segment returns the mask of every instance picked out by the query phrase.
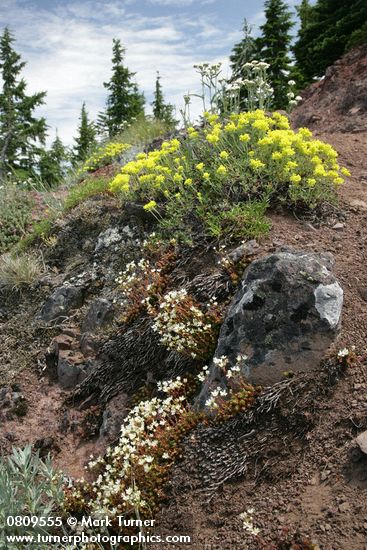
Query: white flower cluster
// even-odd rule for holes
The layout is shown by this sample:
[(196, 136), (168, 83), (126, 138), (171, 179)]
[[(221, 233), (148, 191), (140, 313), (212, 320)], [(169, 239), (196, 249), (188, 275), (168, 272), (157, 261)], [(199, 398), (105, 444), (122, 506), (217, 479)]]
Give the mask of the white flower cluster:
[(346, 348), (342, 349), (338, 352), (338, 357), (340, 358), (347, 357), (349, 354), (350, 353), (348, 349)]
[[(292, 89), (291, 88), (287, 94), (286, 94), (288, 99), (289, 107), (294, 107), (303, 99), (302, 97), (298, 95), (296, 96), (293, 90)], [(288, 83), (288, 85), (292, 88), (296, 85), (296, 82), (293, 80), (289, 80)]]
[(218, 397), (226, 397), (228, 394), (227, 390), (219, 386), (218, 386), (213, 390), (212, 390), (210, 394), (210, 398), (205, 402), (206, 407), (210, 409), (215, 409), (219, 407), (217, 400)]
[[(228, 368), (229, 360), (227, 356), (223, 355), (221, 357), (217, 357), (213, 358), (213, 364), (224, 372), (225, 376), (227, 380), (231, 379), (235, 379), (241, 376), (241, 363), (247, 360), (247, 356), (238, 354), (236, 358), (236, 363), (232, 367)], [(231, 394), (232, 394), (232, 390), (230, 388), (229, 393), (224, 389), (218, 386), (218, 387), (211, 391), (209, 399), (206, 401), (205, 405), (210, 409), (215, 409), (219, 408), (218, 398), (226, 397)], [(203, 372), (198, 375), (199, 381), (204, 381), (208, 373), (208, 367), (204, 367)]]
[(229, 359), (224, 355), (220, 356), (222, 357), (216, 358), (218, 357), (213, 358), (213, 363), (219, 368), (223, 370), (225, 370), (229, 362)]
[[(184, 307), (189, 297), (186, 290), (181, 290), (168, 292), (164, 297), (159, 307), (159, 312), (154, 317), (153, 330), (159, 334), (161, 343), (169, 349), (175, 350), (182, 353), (191, 350), (191, 356), (195, 358), (199, 350), (200, 338), (206, 334), (211, 333), (212, 329), (212, 325), (206, 321), (204, 313), (197, 307), (192, 304), (188, 310)], [(154, 316), (154, 311), (148, 300), (147, 302), (148, 312)], [(217, 302), (213, 299), (209, 305), (217, 305)]]
[(178, 376), (175, 380), (171, 380), (160, 382), (157, 383), (157, 387), (159, 391), (169, 394), (173, 391), (182, 387), (187, 381), (185, 377), (182, 381), (180, 376)]
[(267, 70), (270, 66), (269, 64), (263, 61), (254, 60), (244, 64), (243, 67), (247, 73), (247, 78), (243, 78), (241, 85), (245, 87), (247, 91), (247, 102), (249, 110), (257, 108), (263, 109), (267, 107), (274, 91), (268, 80)]
[(205, 62), (206, 63), (196, 64), (193, 66), (200, 75), (205, 78), (217, 78), (221, 71), (222, 63), (220, 62), (216, 64), (212, 64)]
[(204, 382), (206, 380), (208, 373), (209, 367), (206, 365), (205, 365), (202, 370), (197, 376), (197, 378), (200, 382)]
[(140, 278), (141, 274), (145, 272), (150, 268), (150, 261), (143, 258), (137, 263), (133, 261), (127, 264), (124, 271), (119, 272), (118, 276), (114, 281), (120, 285), (121, 285), (122, 290), (125, 291), (131, 288), (131, 285), (136, 282), (136, 280)]
[[(133, 291), (137, 286), (137, 284), (148, 277), (152, 280), (156, 276), (161, 272), (161, 269), (151, 267), (149, 260), (143, 258), (138, 262), (133, 261), (127, 264), (123, 272), (119, 272), (118, 276), (114, 281), (119, 284), (119, 289), (122, 295), (122, 300), (120, 303), (121, 306), (126, 306), (129, 297)], [(145, 291), (148, 292), (152, 289), (153, 284), (151, 283), (145, 285)], [(141, 303), (146, 303), (148, 299), (143, 299)], [(118, 302), (115, 298), (114, 303)]]
[(242, 513), (239, 517), (242, 521), (242, 525), (244, 530), (248, 531), (251, 534), (255, 536), (259, 534), (260, 533), (260, 529), (255, 527), (253, 521), (254, 508), (249, 508), (248, 510)]
[[(158, 447), (157, 430), (161, 429), (170, 430), (174, 424), (174, 420), (185, 412), (185, 396), (174, 397), (170, 395), (162, 399), (156, 397), (146, 401), (140, 402), (129, 414), (124, 421), (121, 430), (121, 436), (116, 447), (107, 449), (106, 455), (90, 462), (88, 466), (91, 470), (97, 467), (103, 471), (92, 485), (95, 497), (91, 503), (92, 508), (91, 514), (105, 514), (111, 517), (121, 514), (132, 507), (141, 509), (147, 506), (135, 481), (134, 473), (137, 467), (141, 467), (148, 474), (157, 458), (156, 450)], [(181, 387), (184, 381), (179, 378), (158, 384), (158, 389), (168, 394)], [(111, 505), (111, 501), (116, 500), (116, 496), (122, 502), (116, 507)], [(170, 460), (170, 455), (166, 452), (160, 457), (165, 460)]]
[(218, 261), (218, 265), (224, 268), (224, 269), (229, 268), (232, 264), (231, 260), (227, 257), (223, 257)]
[(245, 63), (243, 66), (243, 68), (252, 70), (256, 71), (265, 70), (267, 70), (270, 66), (271, 65), (263, 61), (253, 60), (253, 61)]

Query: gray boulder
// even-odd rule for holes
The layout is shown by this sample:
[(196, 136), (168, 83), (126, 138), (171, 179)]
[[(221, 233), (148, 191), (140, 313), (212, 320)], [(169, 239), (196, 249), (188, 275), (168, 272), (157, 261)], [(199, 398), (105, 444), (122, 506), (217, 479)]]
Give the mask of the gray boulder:
[(37, 319), (46, 322), (54, 321), (67, 318), (71, 310), (77, 309), (82, 306), (84, 298), (84, 289), (77, 286), (63, 286), (56, 289), (50, 297), (45, 302), (37, 316)]
[[(233, 300), (221, 329), (215, 357), (227, 356), (230, 366), (236, 365), (237, 355), (245, 355), (248, 359), (241, 361), (241, 373), (250, 382), (256, 385), (270, 385), (280, 380), (286, 371), (297, 372), (316, 368), (325, 352), (335, 338), (340, 326), (343, 297), (343, 292), (331, 271), (333, 263), (332, 255), (320, 255), (290, 251), (270, 255), (253, 262), (245, 271), (241, 284)], [(218, 385), (226, 387), (228, 383), (222, 371), (213, 363), (199, 399), (201, 404), (205, 403), (211, 388)]]

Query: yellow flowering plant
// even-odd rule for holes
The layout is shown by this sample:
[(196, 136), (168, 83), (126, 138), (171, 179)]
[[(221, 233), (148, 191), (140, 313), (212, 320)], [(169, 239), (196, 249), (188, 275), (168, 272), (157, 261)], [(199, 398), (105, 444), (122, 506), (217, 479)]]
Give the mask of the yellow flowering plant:
[(122, 154), (128, 150), (132, 146), (126, 143), (114, 142), (110, 142), (98, 148), (85, 162), (78, 172), (80, 175), (84, 173), (92, 172), (102, 167), (117, 161)]
[[(272, 206), (280, 202), (291, 207), (314, 208), (326, 201), (333, 201), (336, 197), (336, 190), (350, 172), (338, 165), (336, 151), (329, 145), (313, 138), (311, 131), (303, 127), (296, 132), (291, 129), (287, 117), (277, 112), (270, 115), (259, 109), (251, 112), (234, 113), (221, 122), (218, 116), (208, 112), (203, 114), (204, 124), (200, 129), (189, 127), (186, 139), (165, 141), (160, 148), (148, 153), (142, 153), (122, 167), (121, 172), (111, 181), (110, 190), (123, 198), (141, 201), (148, 211), (160, 205), (161, 216), (159, 223), (162, 230), (170, 234), (199, 223), (205, 235), (210, 237), (213, 217), (231, 211), (231, 205), (249, 202), (255, 206), (255, 210), (262, 216), (264, 209), (261, 205)], [(223, 237), (232, 237), (225, 229), (233, 224), (222, 223)], [(244, 233), (248, 236), (248, 227)]]

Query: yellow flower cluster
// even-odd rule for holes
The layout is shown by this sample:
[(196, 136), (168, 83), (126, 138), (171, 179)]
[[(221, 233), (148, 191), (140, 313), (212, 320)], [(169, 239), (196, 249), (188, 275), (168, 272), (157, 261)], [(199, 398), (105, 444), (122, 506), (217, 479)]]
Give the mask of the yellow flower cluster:
[(350, 175), (348, 170), (340, 168), (337, 162), (337, 153), (331, 146), (313, 138), (309, 129), (302, 128), (296, 132), (291, 129), (287, 117), (275, 112), (271, 117), (261, 110), (230, 115), (226, 121), (221, 122), (217, 114), (204, 113), (204, 125), (203, 129), (187, 128), (187, 138), (182, 143), (175, 139), (163, 143), (160, 149), (137, 155), (136, 159), (126, 164), (110, 184), (111, 191), (129, 194), (139, 199), (148, 200), (146, 208), (150, 209), (151, 201), (162, 200), (182, 201), (189, 196), (195, 201), (215, 200), (223, 195), (223, 186), (236, 182), (246, 191), (257, 188), (257, 194), (269, 193), (273, 196), (279, 193), (287, 194), (283, 198), (293, 203), (300, 201), (312, 206), (335, 194), (335, 188), (345, 181), (342, 176)]
[(111, 142), (97, 149), (85, 162), (83, 166), (79, 171), (79, 174), (87, 172), (92, 172), (97, 169), (101, 167), (111, 163), (123, 153), (131, 147), (131, 145), (124, 143), (115, 142)]
[(168, 182), (172, 180), (176, 183), (182, 183), (184, 169), (181, 163), (181, 157), (176, 155), (180, 150), (180, 142), (176, 139), (163, 142), (161, 148), (148, 153), (139, 153), (134, 160), (129, 162), (121, 168), (121, 172), (112, 181), (109, 189), (113, 192), (122, 192), (127, 193), (139, 189), (145, 189), (149, 191), (155, 196), (159, 191), (163, 192), (167, 186)]

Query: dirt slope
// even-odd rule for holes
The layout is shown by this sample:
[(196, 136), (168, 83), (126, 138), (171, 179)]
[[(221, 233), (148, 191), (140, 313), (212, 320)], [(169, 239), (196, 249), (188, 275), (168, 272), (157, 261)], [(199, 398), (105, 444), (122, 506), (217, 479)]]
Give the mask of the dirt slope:
[(367, 131), (367, 43), (348, 53), (326, 70), (325, 77), (312, 85), (300, 94), (305, 99), (293, 112), (292, 117), (296, 126), (306, 126), (310, 128), (331, 132), (339, 131), (350, 133)]

